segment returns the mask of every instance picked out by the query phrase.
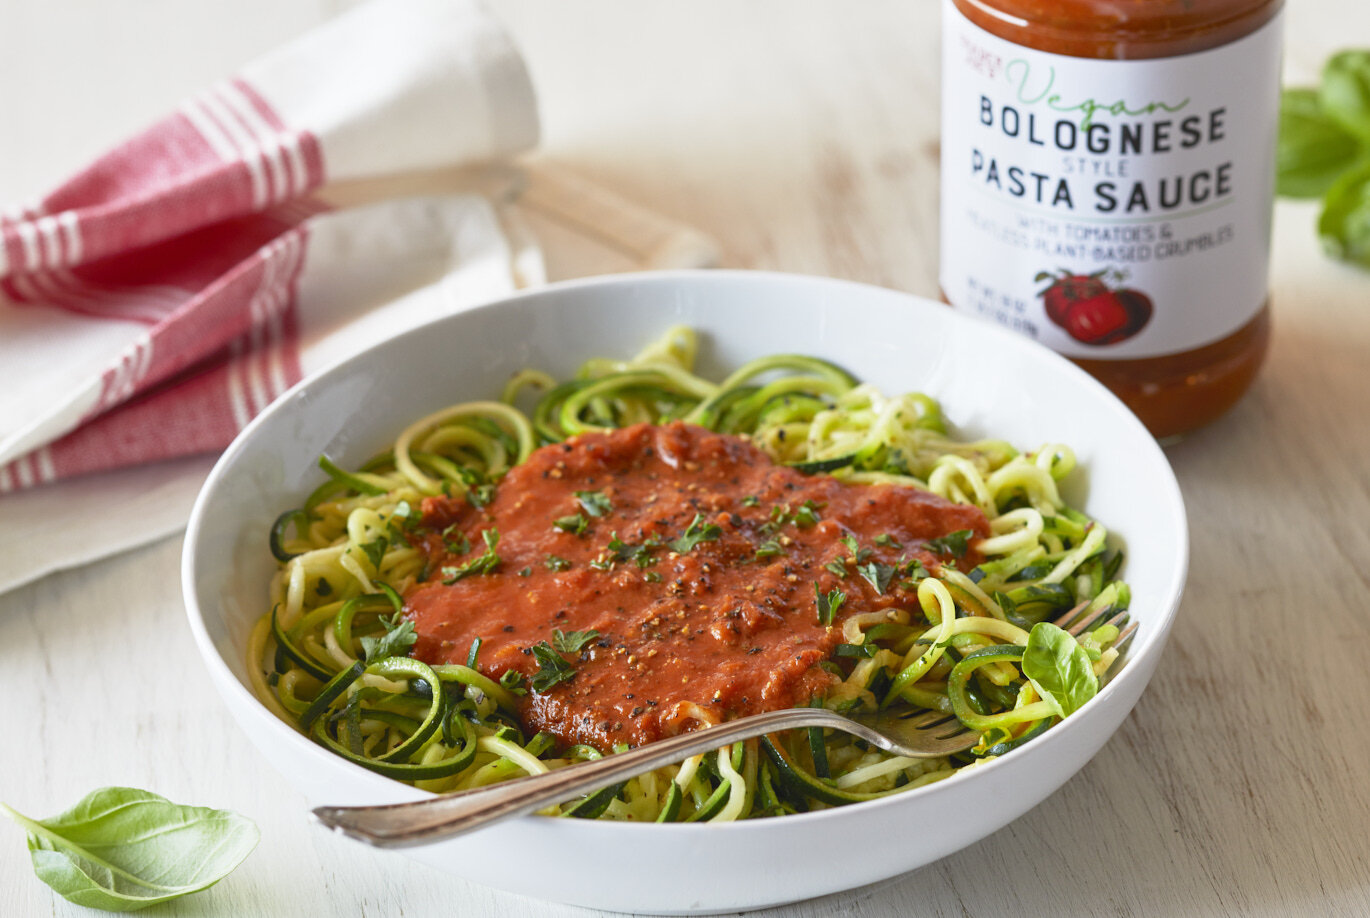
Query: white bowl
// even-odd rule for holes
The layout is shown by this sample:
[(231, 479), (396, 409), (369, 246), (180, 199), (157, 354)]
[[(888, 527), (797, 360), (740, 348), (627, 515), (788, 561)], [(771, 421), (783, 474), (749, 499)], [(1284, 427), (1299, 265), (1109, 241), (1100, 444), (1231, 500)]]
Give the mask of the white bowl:
[(588, 356), (629, 356), (673, 323), (686, 323), (702, 332), (701, 370), (713, 379), (753, 357), (782, 352), (810, 353), (831, 359), (888, 393), (919, 390), (939, 398), (951, 423), (964, 435), (1001, 437), (1027, 449), (1055, 440), (1073, 446), (1081, 466), (1066, 497), (1106, 525), (1126, 551), (1125, 577), (1133, 590), (1132, 615), (1141, 624), (1124, 667), (1082, 710), (1021, 749), (941, 782), (882, 800), (814, 813), (720, 825), (643, 825), (527, 817), (405, 853), (469, 880), (534, 897), (611, 910), (662, 913), (744, 910), (798, 900), (868, 884), (929, 863), (991, 834), (1048, 797), (1093, 756), (1133, 707), (1157, 664), (1179, 603), (1187, 567), (1187, 529), (1180, 492), (1161, 449), (1122, 404), (1078, 368), (1028, 340), (935, 303), (889, 290), (826, 279), (743, 272), (624, 275), (552, 286), (447, 317), (382, 343), (293, 388), (244, 430), (217, 464), (194, 508), (185, 543), (182, 580), (191, 626), (209, 672), (230, 710), (262, 755), (315, 803), (367, 804), (420, 798), (425, 793), (366, 771), (327, 752), (269, 713), (249, 691), (244, 658), (248, 631), (264, 610), (274, 563), (267, 545), (268, 528), (281, 509), (295, 506), (321, 480), (315, 461), (322, 452), (347, 466), (384, 449), (407, 422), (453, 402), (495, 396), (512, 371), (532, 366), (565, 378)]

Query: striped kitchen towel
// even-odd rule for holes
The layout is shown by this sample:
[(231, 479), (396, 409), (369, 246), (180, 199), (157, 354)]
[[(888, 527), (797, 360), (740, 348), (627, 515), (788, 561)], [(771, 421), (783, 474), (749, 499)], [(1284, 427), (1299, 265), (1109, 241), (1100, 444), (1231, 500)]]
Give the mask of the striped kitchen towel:
[[(441, 308), (457, 308), (508, 292), (518, 283), (519, 247), (512, 243), (500, 201), (516, 187), (506, 180), (497, 194), (444, 193), (394, 199), (373, 190), (403, 176), (466, 171), (486, 176), (512, 173), (487, 166), (534, 146), (539, 132), (535, 99), (528, 72), (510, 38), (475, 0), (373, 0), (322, 26), (193, 97), (164, 119), (99, 159), (34, 205), (0, 213), (0, 432), (0, 493), (85, 473), (220, 449), (266, 404), (309, 371), (433, 314), (415, 315), (400, 293), (441, 281)], [(369, 204), (340, 207), (355, 188), (371, 188)]]

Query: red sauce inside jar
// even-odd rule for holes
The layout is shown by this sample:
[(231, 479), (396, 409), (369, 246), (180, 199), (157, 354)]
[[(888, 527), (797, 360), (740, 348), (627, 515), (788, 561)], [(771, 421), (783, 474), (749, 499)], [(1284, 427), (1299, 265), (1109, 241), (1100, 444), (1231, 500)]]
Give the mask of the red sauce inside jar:
[[(779, 466), (745, 440), (674, 422), (589, 434), (540, 449), (504, 477), (491, 504), (478, 511), (461, 498), (425, 499), (421, 543), (435, 575), (405, 598), (419, 637), (413, 655), (429, 663), (465, 662), (472, 641), (480, 637), (479, 669), (496, 679), (512, 668), (530, 679), (540, 670), (533, 646), (555, 643), (554, 633), (598, 631), (598, 637), (561, 656), (575, 667), (573, 678), (524, 697), (521, 718), (528, 729), (546, 731), (569, 743), (640, 745), (699, 725), (801, 704), (825, 691), (835, 677), (820, 666), (842, 641), (842, 623), (853, 614), (892, 608), (918, 609), (912, 573), (893, 573), (880, 591), (858, 571), (848, 539), (854, 539), (861, 563), (909, 570), (914, 559), (932, 573), (953, 557), (923, 547), (931, 539), (969, 529), (969, 547), (955, 563), (966, 570), (980, 561), (973, 544), (990, 531), (983, 513), (911, 487), (849, 484)], [(443, 574), (480, 555), (488, 529), (499, 531), (495, 570), (442, 583)], [(846, 594), (830, 623), (820, 622), (815, 591)], [(444, 546), (448, 544), (471, 543), (470, 551), (456, 554)], [(698, 537), (688, 549), (677, 541), (691, 531)], [(844, 559), (846, 577), (827, 566)]]
[[(1283, 6), (1283, 0), (952, 0), (959, 11), (978, 26), (1003, 39), (1033, 49), (1076, 57), (1119, 60), (1161, 58), (1206, 51), (1246, 37), (1270, 21)], [(1172, 437), (1205, 425), (1230, 409), (1252, 384), (1268, 350), (1270, 319), (1268, 300), (1250, 321), (1225, 338), (1191, 350), (1148, 358), (1108, 360), (1071, 358), (1121, 398), (1158, 438)]]

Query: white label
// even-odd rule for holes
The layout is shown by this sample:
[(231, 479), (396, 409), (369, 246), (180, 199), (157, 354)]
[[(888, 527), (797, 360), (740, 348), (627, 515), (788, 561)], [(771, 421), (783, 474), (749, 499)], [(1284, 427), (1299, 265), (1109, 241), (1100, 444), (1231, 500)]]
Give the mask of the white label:
[(1068, 356), (1103, 359), (1152, 357), (1195, 348), (1227, 336), (1252, 319), (1266, 300), (1279, 86), (1280, 16), (1239, 41), (1206, 52), (1136, 62), (1079, 58), (1039, 52), (1008, 42), (980, 29), (944, 0), (941, 185), (941, 286), (952, 305), (1011, 327)]

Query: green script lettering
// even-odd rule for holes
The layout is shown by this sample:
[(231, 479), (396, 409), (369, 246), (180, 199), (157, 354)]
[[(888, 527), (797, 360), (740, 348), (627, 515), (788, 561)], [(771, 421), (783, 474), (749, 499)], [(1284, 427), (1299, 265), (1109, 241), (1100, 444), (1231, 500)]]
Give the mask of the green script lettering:
[(1155, 113), (1160, 111), (1171, 113), (1184, 109), (1190, 102), (1189, 97), (1177, 103), (1151, 101), (1137, 106), (1122, 99), (1109, 103), (1103, 103), (1090, 97), (1072, 105), (1058, 93), (1053, 93), (1049, 96), (1055, 81), (1055, 67), (1048, 66), (1044, 84), (1039, 91), (1034, 91), (1034, 82), (1041, 83), (1041, 78), (1033, 75), (1031, 63), (1024, 59), (1014, 59), (1004, 68), (1005, 77), (1014, 87), (1017, 101), (1026, 105), (1033, 105), (1045, 100), (1045, 104), (1055, 112), (1081, 112), (1081, 127), (1087, 128), (1091, 126), (1097, 113), (1104, 112), (1114, 115), (1136, 116)]

